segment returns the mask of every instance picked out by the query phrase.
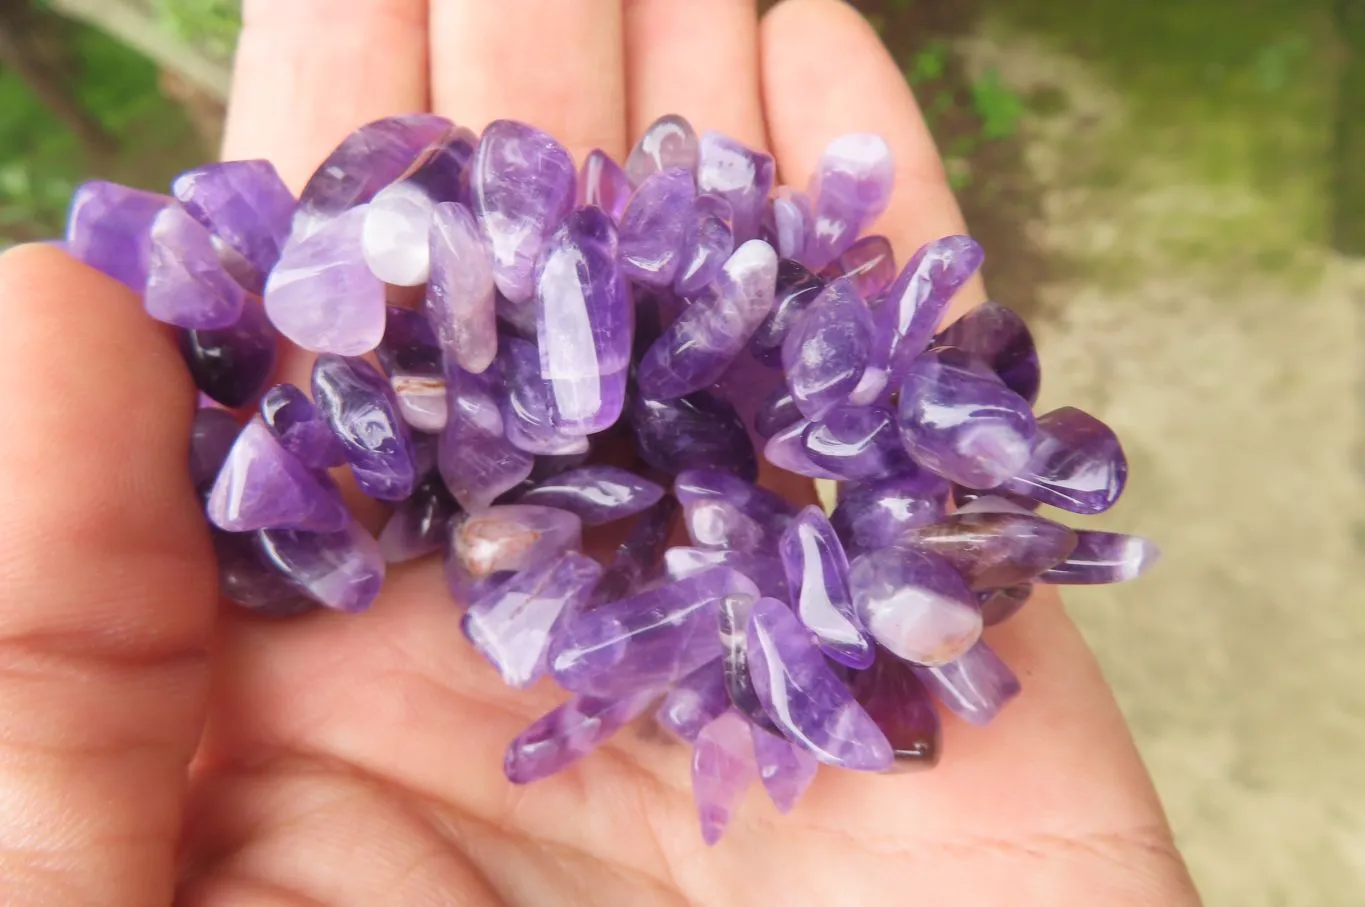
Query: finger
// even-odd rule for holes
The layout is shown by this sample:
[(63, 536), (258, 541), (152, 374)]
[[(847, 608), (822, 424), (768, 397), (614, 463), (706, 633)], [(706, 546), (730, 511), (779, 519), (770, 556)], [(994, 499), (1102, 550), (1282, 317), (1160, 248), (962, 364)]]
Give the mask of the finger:
[(657, 117), (674, 112), (683, 116), (699, 130), (715, 129), (758, 149), (766, 145), (759, 81), (758, 30), (755, 0), (625, 0), (625, 20), (628, 124), (632, 142)]
[(170, 902), (186, 770), (200, 733), (207, 686), (206, 646), (217, 596), (208, 536), (191, 488), (186, 447), (195, 394), (172, 342), (142, 311), (132, 293), (48, 247), (17, 248), (0, 259), (0, 389), (8, 429), (0, 434), (0, 904), (143, 905)]
[(601, 148), (618, 159), (625, 147), (624, 88), (620, 0), (500, 0), (431, 0), (432, 96), (434, 111), (477, 130), (496, 119), (518, 119), (546, 131), (564, 143), (580, 162), (592, 148)]
[(377, 118), (427, 109), (426, 0), (351, 0), (339, 6), (332, 0), (245, 0), (223, 151), (224, 159), (266, 158), (273, 161), (287, 184), (297, 192), (328, 152), (353, 129)]
[[(896, 184), (890, 206), (872, 229), (888, 236), (901, 262), (927, 241), (966, 231), (961, 212), (949, 187), (939, 153), (905, 79), (869, 24), (851, 7), (836, 0), (784, 0), (765, 17), (762, 29), (762, 75), (770, 138), (783, 183), (805, 187), (830, 139), (853, 131), (881, 134), (892, 148), (896, 168)], [(986, 298), (979, 276), (957, 294), (945, 320), (953, 320)]]

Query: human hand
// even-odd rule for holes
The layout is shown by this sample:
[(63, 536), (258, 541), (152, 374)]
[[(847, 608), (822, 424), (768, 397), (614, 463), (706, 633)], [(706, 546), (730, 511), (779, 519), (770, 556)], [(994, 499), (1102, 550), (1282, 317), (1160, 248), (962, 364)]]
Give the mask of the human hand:
[[(1094, 660), (1048, 589), (990, 639), (1023, 680), (1025, 692), (986, 730), (946, 719), (943, 763), (931, 773), (878, 777), (825, 770), (789, 817), (751, 796), (716, 849), (702, 845), (687, 782), (687, 750), (627, 731), (565, 773), (521, 789), (500, 772), (506, 742), (559, 699), (553, 690), (509, 691), (463, 640), (436, 561), (392, 569), (384, 594), (368, 613), (272, 622), (218, 606), (210, 541), (184, 465), (193, 389), (171, 341), (122, 287), (44, 247), (11, 252), (0, 265), (0, 390), (6, 429), (0, 436), (0, 902), (9, 905), (473, 905), (746, 904), (1185, 905), (1197, 902), (1144, 770)], [(752, 0), (394, 0), (248, 2), (225, 150), (228, 158), (269, 157), (296, 191), (325, 153), (353, 127), (383, 115), (429, 109), (477, 129), (498, 117), (524, 119), (560, 137), (578, 157), (597, 146), (619, 158), (645, 125), (667, 111), (774, 152), (785, 183), (803, 185), (829, 138), (850, 131), (882, 132), (896, 152), (899, 188), (880, 226), (902, 258), (926, 240), (962, 230), (961, 218), (906, 84), (868, 26), (838, 0), (786, 0), (758, 26)], [(305, 382), (309, 363), (295, 350), (280, 379)], [(975, 283), (956, 300), (956, 315), (985, 297)]]

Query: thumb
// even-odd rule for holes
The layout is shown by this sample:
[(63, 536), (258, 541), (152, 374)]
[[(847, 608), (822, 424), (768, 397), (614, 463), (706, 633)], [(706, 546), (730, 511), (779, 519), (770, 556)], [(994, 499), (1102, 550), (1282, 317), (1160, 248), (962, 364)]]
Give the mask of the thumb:
[(187, 766), (198, 739), (207, 690), (207, 644), (217, 596), (210, 542), (188, 478), (187, 443), (194, 392), (169, 336), (151, 321), (126, 289), (49, 247), (28, 245), (0, 256), (0, 523), (0, 904), (147, 905), (170, 904)]

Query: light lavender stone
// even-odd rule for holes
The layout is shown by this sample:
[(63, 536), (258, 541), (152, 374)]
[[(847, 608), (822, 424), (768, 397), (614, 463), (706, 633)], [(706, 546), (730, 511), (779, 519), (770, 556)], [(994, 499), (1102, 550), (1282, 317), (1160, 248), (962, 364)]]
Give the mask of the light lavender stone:
[(723, 198), (729, 203), (733, 214), (732, 227), (737, 247), (759, 236), (766, 200), (774, 182), (775, 166), (773, 158), (768, 154), (750, 149), (737, 141), (717, 132), (706, 132), (700, 139), (697, 172), (697, 184), (699, 192), (714, 194)]
[(680, 168), (694, 174), (697, 168), (699, 153), (699, 142), (696, 132), (687, 120), (677, 114), (668, 114), (657, 119), (646, 128), (640, 139), (627, 157), (624, 167), (624, 172), (632, 185), (638, 186), (654, 173), (671, 168)]
[(529, 476), (535, 459), (507, 440), (497, 397), (501, 392), (487, 374), (475, 375), (455, 369), (447, 374), (447, 389), (450, 411), (438, 448), (438, 467), (447, 486), (461, 506), (470, 511), (486, 508), (496, 499)]
[(975, 597), (949, 563), (929, 553), (910, 549), (884, 548), (854, 558), (849, 575), (849, 587), (860, 622), (877, 642), (897, 656), (917, 664), (932, 666), (944, 664), (961, 656), (979, 639), (983, 622)]
[(857, 237), (887, 208), (894, 186), (894, 162), (890, 148), (881, 136), (868, 133), (852, 133), (837, 138), (829, 144), (817, 165), (808, 190), (814, 201), (814, 217), (804, 263), (816, 270), (822, 269), (853, 244)]
[(736, 712), (731, 710), (723, 713), (703, 728), (694, 742), (691, 777), (694, 797), (698, 811), (703, 839), (707, 845), (715, 845), (721, 839), (746, 789), (757, 779), (758, 775), (748, 723)]
[(166, 196), (134, 189), (109, 182), (95, 180), (84, 183), (73, 193), (66, 229), (64, 248), (72, 257), (121, 282), (138, 294), (145, 289), (150, 251), (150, 229), (155, 218), (172, 200)]
[(818, 760), (807, 750), (794, 744), (782, 736), (775, 735), (755, 725), (751, 725), (752, 743), (760, 780), (777, 810), (784, 814), (792, 810), (816, 776), (819, 766)]
[(1005, 663), (983, 641), (978, 643), (954, 661), (935, 667), (913, 666), (914, 673), (945, 708), (970, 724), (987, 725), (1009, 701), (1019, 694), (1021, 687), (1017, 678)]
[(157, 215), (151, 226), (147, 280), (143, 301), (147, 313), (159, 321), (188, 329), (212, 329), (229, 327), (240, 318), (247, 294), (222, 266), (210, 234), (202, 225), (177, 206), (167, 206)]
[(379, 594), (385, 575), (385, 563), (377, 542), (360, 524), (352, 521), (342, 530), (329, 533), (307, 532), (279, 529), (264, 529), (257, 534), (258, 545), (267, 560), (311, 598), (326, 607), (347, 612), (357, 612), (367, 609)]
[(263, 290), (265, 279), (278, 260), (289, 235), (296, 201), (270, 161), (257, 159), (208, 164), (182, 173), (172, 182), (172, 192), (187, 213), (206, 228), (221, 243), (224, 262), (245, 288), (258, 295)]
[(218, 472), (206, 505), (206, 513), (211, 523), (225, 531), (242, 532), (266, 528), (294, 529), (323, 532), (335, 531), (345, 526), (349, 516), (336, 490), (324, 476), (314, 473), (281, 447), (261, 420), (253, 419), (242, 429)]

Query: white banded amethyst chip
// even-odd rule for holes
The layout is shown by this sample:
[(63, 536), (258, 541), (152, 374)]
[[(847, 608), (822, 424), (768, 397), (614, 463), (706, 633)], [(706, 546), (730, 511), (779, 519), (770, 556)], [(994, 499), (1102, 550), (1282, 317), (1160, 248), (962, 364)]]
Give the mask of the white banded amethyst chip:
[(151, 226), (147, 281), (143, 298), (145, 311), (158, 321), (189, 329), (212, 329), (230, 327), (240, 318), (246, 298), (246, 290), (223, 268), (209, 231), (178, 206), (167, 206), (157, 215)]
[(410, 431), (399, 410), (398, 402), (388, 381), (366, 361), (325, 354), (316, 361), (312, 375), (312, 392), (317, 407), (340, 441), (359, 489), (367, 495), (380, 500), (397, 501), (408, 497), (416, 487), (418, 476)]
[(1154, 543), (1141, 537), (1119, 533), (1089, 530), (1075, 532), (1077, 544), (1065, 560), (1046, 570), (1038, 577), (1040, 581), (1055, 584), (1094, 584), (1122, 582), (1137, 578), (1157, 562), (1161, 553)]
[(791, 504), (769, 490), (758, 487), (718, 469), (690, 469), (678, 474), (673, 491), (682, 505), (689, 534), (694, 544), (703, 548), (731, 549), (749, 552), (771, 552), (796, 512)]
[(558, 773), (586, 755), (643, 712), (658, 695), (653, 691), (645, 690), (618, 697), (575, 696), (534, 722), (512, 741), (504, 757), (504, 773), (513, 784), (525, 784)]
[(473, 208), (492, 251), (494, 278), (498, 288), (512, 304), (522, 304), (531, 298), (535, 288), (534, 271), (542, 249), (574, 204), (576, 176), (572, 156), (560, 143), (546, 133), (525, 124), (509, 120), (491, 122), (484, 131), (471, 166), (470, 181)]
[(840, 479), (859, 480), (875, 479), (909, 472), (915, 469), (901, 443), (893, 412), (877, 406), (851, 406), (845, 405), (829, 411), (821, 421), (805, 426), (801, 439), (805, 454), (811, 462)]
[(69, 210), (64, 247), (71, 256), (121, 282), (137, 293), (142, 293), (146, 284), (151, 242), (150, 233), (154, 219), (172, 200), (166, 196), (134, 189), (109, 182), (96, 180), (84, 183), (75, 190)]
[(270, 161), (257, 159), (210, 164), (184, 172), (172, 182), (172, 192), (187, 213), (203, 226), (241, 262), (245, 288), (260, 294), (266, 278), (277, 262), (289, 235), (296, 201)]
[(948, 562), (925, 551), (885, 547), (854, 558), (848, 580), (858, 618), (875, 640), (898, 657), (921, 665), (936, 666), (952, 661), (968, 650), (980, 637), (983, 621), (974, 595)]
[(1034, 500), (1076, 513), (1089, 515), (1104, 512), (1117, 502), (1126, 484), (1128, 465), (1121, 443), (1111, 428), (1093, 416), (1073, 407), (1062, 407), (1037, 418), (1037, 437), (1026, 463), (1017, 475), (1000, 485), (1000, 491)]
[(205, 513), (214, 525), (227, 531), (241, 532), (267, 528), (294, 529), (323, 532), (340, 530), (350, 519), (336, 490), (326, 478), (316, 474), (284, 449), (260, 420), (252, 420), (241, 431), (221, 467), (208, 498)]
[(697, 170), (699, 151), (699, 142), (695, 131), (689, 122), (680, 115), (668, 114), (657, 119), (646, 128), (640, 139), (628, 155), (624, 165), (624, 171), (632, 185), (639, 186), (654, 173), (673, 168), (680, 168), (691, 174)]
[(814, 215), (804, 261), (815, 270), (824, 268), (852, 245), (857, 238), (888, 206), (894, 186), (895, 167), (890, 147), (880, 135), (867, 133), (851, 133), (836, 138), (827, 147), (817, 165), (808, 190), (814, 201)]
[(748, 148), (738, 141), (716, 132), (707, 132), (700, 138), (697, 171), (697, 187), (699, 192), (717, 195), (729, 203), (732, 213), (732, 227), (736, 246), (759, 237), (767, 197), (774, 183), (775, 167), (773, 158), (766, 153)]

